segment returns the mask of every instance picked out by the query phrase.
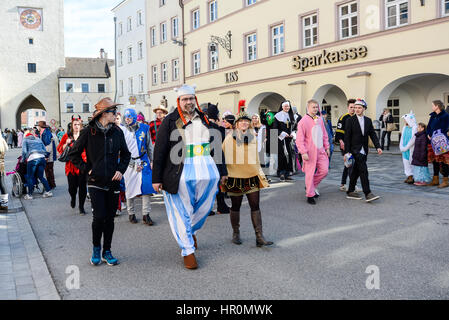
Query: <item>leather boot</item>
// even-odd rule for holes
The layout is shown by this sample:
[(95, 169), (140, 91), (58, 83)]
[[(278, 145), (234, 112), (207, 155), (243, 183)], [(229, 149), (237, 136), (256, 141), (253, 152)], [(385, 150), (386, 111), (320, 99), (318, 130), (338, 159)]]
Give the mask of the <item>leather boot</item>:
[(189, 255), (184, 257), (184, 264), (187, 269), (197, 269), (198, 265), (194, 254), (193, 253)]
[(444, 188), (449, 187), (449, 178), (447, 177), (443, 177), (443, 181), (442, 182), (438, 187), (439, 188)]
[(0, 212), (8, 212), (8, 194), (4, 194), (6, 195), (0, 195)]
[(406, 179), (406, 183), (411, 184), (415, 183), (414, 182), (414, 180), (413, 176), (408, 176), (407, 181)]
[(230, 217), (231, 225), (233, 230), (233, 234), (232, 241), (233, 243), (238, 245), (242, 244), (240, 237), (239, 227), (240, 213), (241, 212), (237, 211), (230, 210)]
[(271, 241), (266, 241), (263, 236), (262, 225), (262, 221), (260, 209), (256, 211), (251, 211), (251, 218), (256, 235), (256, 243), (257, 247), (272, 245), (274, 243)]
[(155, 225), (154, 224), (154, 223), (151, 218), (149, 214), (145, 215), (143, 215), (143, 223), (149, 226)]
[(427, 185), (430, 186), (438, 186), (440, 184), (439, 181), (439, 176), (433, 176), (433, 180)]

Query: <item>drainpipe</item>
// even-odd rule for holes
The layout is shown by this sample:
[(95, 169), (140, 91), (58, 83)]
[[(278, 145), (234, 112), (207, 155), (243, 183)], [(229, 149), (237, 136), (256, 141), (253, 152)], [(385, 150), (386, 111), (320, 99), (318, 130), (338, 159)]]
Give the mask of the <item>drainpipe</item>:
[(181, 8), (182, 12), (181, 14), (182, 22), (182, 53), (183, 55), (182, 60), (183, 80), (182, 84), (185, 84), (185, 43), (184, 45), (185, 37), (185, 27), (184, 29), (185, 24), (184, 13), (184, 9), (183, 0), (179, 0), (179, 4)]
[[(117, 19), (118, 18), (114, 17), (114, 38), (115, 56), (115, 61), (114, 65), (115, 71), (115, 92), (114, 101), (116, 104), (117, 100), (118, 84), (117, 80), (118, 81), (117, 57)], [(107, 61), (106, 62), (107, 64)]]

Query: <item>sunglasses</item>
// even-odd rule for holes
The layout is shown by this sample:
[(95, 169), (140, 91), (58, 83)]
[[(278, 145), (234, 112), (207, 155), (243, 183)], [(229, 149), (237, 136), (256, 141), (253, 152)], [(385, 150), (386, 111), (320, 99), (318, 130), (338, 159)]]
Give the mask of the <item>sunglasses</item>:
[(117, 114), (117, 110), (116, 109), (113, 109), (105, 111), (105, 113), (113, 113), (113, 115), (116, 115)]

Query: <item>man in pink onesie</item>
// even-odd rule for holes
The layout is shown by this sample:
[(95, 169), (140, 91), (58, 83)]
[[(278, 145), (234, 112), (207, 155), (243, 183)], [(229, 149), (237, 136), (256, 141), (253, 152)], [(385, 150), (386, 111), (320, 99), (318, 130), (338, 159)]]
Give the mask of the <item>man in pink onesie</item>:
[(305, 172), (305, 178), (307, 202), (314, 205), (316, 204), (315, 199), (319, 196), (315, 191), (315, 189), (319, 184), (328, 174), (330, 147), (327, 132), (325, 128), (324, 123), (321, 117), (317, 116), (319, 109), (319, 103), (313, 99), (307, 102), (307, 114), (301, 120), (298, 125), (296, 140), (296, 144), (303, 160), (303, 172)]

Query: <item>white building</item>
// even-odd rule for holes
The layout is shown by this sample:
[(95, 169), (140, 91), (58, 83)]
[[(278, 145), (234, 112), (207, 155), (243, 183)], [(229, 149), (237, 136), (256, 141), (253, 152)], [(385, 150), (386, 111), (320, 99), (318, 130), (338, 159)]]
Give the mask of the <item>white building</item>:
[(115, 13), (116, 25), (116, 49), (117, 77), (117, 97), (116, 101), (122, 104), (121, 110), (130, 107), (135, 107), (137, 112), (142, 112), (147, 120), (151, 112), (146, 105), (148, 96), (147, 57), (147, 48), (146, 44), (147, 34), (147, 28), (145, 24), (146, 10), (145, 0), (124, 0), (111, 10)]
[(115, 91), (114, 60), (105, 58), (101, 52), (102, 58), (66, 58), (65, 67), (60, 69), (59, 76), (59, 86), (61, 119), (61, 126), (66, 130), (67, 124), (71, 122), (72, 116), (79, 117), (86, 123), (92, 116), (93, 111), (95, 110), (94, 105), (104, 97), (111, 97), (113, 100)]
[[(179, 1), (157, 0), (147, 0), (147, 28), (148, 32), (147, 37), (148, 59), (149, 90), (151, 110), (160, 105), (164, 102), (169, 110), (175, 107), (177, 95), (173, 89), (180, 86), (183, 82), (184, 75), (183, 74), (183, 16)], [(154, 118), (154, 113), (152, 112), (151, 117)]]
[(21, 121), (21, 113), (29, 109), (41, 109), (46, 110), (47, 122), (59, 123), (58, 80), (58, 69), (64, 66), (64, 20), (63, 0), (1, 0), (0, 5), (0, 59), (0, 128), (19, 128)]

